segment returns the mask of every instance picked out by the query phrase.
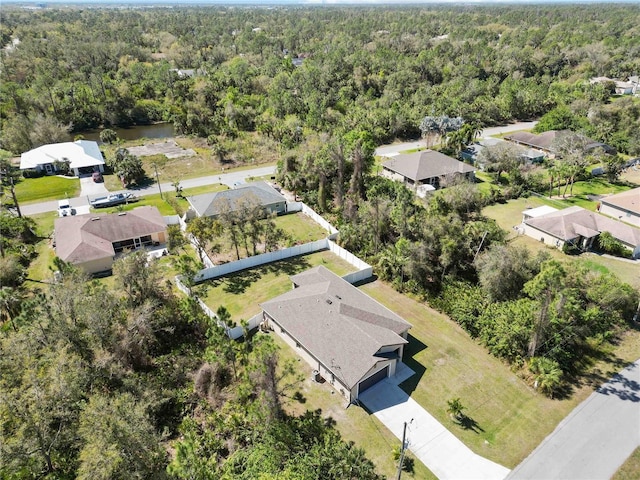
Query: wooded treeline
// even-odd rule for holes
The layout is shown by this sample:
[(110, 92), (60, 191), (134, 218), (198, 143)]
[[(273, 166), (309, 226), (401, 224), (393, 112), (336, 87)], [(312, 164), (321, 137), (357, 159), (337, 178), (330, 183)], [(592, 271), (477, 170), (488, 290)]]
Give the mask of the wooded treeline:
[[(640, 10), (636, 5), (605, 5), (575, 6), (380, 8), (254, 8), (94, 9), (26, 10), (5, 8), (0, 12), (2, 45), (19, 38), (19, 45), (3, 51), (0, 108), (3, 148), (18, 153), (47, 138), (33, 133), (33, 127), (49, 133), (57, 126), (70, 126), (75, 132), (102, 126), (168, 121), (174, 122), (180, 132), (206, 137), (256, 130), (273, 137), (287, 147), (301, 142), (303, 131), (347, 131), (365, 126), (376, 142), (419, 135), (419, 121), (427, 114), (444, 114), (487, 125), (539, 116), (560, 105), (582, 115), (585, 103), (594, 108), (609, 98), (604, 86), (584, 83), (589, 77), (599, 75), (621, 78), (640, 72)], [(180, 75), (173, 68), (194, 69), (194, 76)], [(303, 58), (301, 67), (294, 67), (292, 58)]]
[[(109, 288), (85, 277), (69, 265), (57, 262), (63, 278), (48, 288), (12, 302), (22, 292), (2, 289), (0, 347), (0, 479), (42, 478), (117, 479), (143, 478), (228, 479), (283, 478), (380, 479), (360, 448), (343, 441), (331, 421), (315, 410), (295, 417), (284, 412), (283, 403), (293, 396), (300, 381), (289, 364), (282, 364), (270, 337), (259, 335), (239, 343), (230, 340), (216, 322), (205, 315), (193, 297), (175, 296), (156, 263), (149, 263), (143, 251), (120, 258), (113, 267), (117, 288)], [(217, 311), (224, 320), (224, 308)]]

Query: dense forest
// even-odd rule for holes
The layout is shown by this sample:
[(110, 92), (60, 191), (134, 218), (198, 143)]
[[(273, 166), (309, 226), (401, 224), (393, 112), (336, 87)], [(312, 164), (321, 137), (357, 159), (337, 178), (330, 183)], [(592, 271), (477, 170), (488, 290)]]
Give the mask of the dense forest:
[[(488, 125), (536, 117), (561, 106), (585, 121), (598, 140), (613, 142), (624, 152), (631, 140), (638, 144), (637, 116), (625, 112), (631, 105), (607, 106), (607, 86), (585, 83), (590, 77), (603, 75), (623, 79), (640, 71), (638, 6), (595, 6), (464, 7), (454, 8), (257, 8), (107, 10), (97, 9), (26, 10), (2, 8), (0, 37), (3, 46), (20, 41), (3, 52), (0, 109), (3, 149), (18, 153), (50, 139), (60, 127), (79, 131), (102, 126), (173, 121), (180, 132), (206, 137), (256, 130), (290, 147), (302, 141), (304, 131), (345, 132), (365, 126), (376, 142), (419, 135), (419, 121), (427, 114), (444, 114)], [(179, 74), (175, 69), (192, 69), (194, 76)]]
[[(640, 73), (640, 7), (631, 5), (575, 6), (380, 8), (321, 8), (23, 9), (3, 7), (0, 16), (1, 59), (0, 104), (1, 148), (15, 154), (89, 129), (172, 121), (179, 133), (204, 138), (217, 156), (237, 139), (266, 138), (279, 149), (278, 181), (339, 226), (341, 244), (373, 264), (377, 275), (398, 290), (428, 301), (461, 325), (469, 334), (547, 395), (566, 395), (565, 386), (582, 371), (584, 358), (626, 329), (638, 303), (638, 292), (615, 277), (508, 245), (505, 232), (483, 213), (483, 207), (498, 199), (472, 184), (454, 181), (427, 202), (417, 202), (409, 189), (376, 175), (374, 148), (383, 141), (421, 136), (426, 117), (461, 118), (470, 133), (485, 126), (541, 117), (540, 130), (569, 128), (615, 146), (622, 154), (640, 154), (640, 106), (633, 98), (614, 98), (607, 84), (588, 84), (591, 76), (625, 77)], [(0, 478), (269, 478), (378, 479), (374, 466), (354, 444), (343, 441), (331, 421), (315, 410), (297, 416), (288, 414), (283, 404), (294, 395), (298, 380), (291, 365), (282, 363), (269, 336), (256, 335), (234, 344), (201, 311), (194, 298), (176, 294), (160, 268), (137, 253), (123, 257), (113, 270), (118, 290), (92, 280), (58, 261), (59, 283), (26, 287), (28, 262), (36, 255), (35, 222), (2, 210), (0, 214), (0, 321)], [(515, 196), (543, 182), (526, 171), (499, 164), (496, 178), (506, 171)], [(227, 234), (223, 226), (201, 221), (189, 226), (205, 239)], [(3, 182), (11, 174), (3, 163)], [(456, 153), (452, 141), (442, 147)]]

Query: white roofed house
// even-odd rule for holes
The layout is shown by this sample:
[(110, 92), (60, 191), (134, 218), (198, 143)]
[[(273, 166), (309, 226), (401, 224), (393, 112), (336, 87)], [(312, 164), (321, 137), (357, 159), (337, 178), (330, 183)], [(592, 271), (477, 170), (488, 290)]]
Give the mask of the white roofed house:
[(383, 379), (394, 376), (401, 362), (411, 324), (374, 300), (343, 279), (322, 266), (318, 266), (302, 273), (291, 277), (294, 288), (288, 292), (262, 304), (263, 314), (263, 325), (274, 330), (287, 344), (315, 370), (314, 374), (323, 378), (351, 403), (355, 401), (361, 393)]
[(62, 164), (69, 163), (69, 169), (73, 172), (75, 176), (88, 175), (94, 172), (104, 172), (105, 161), (96, 141), (78, 140), (74, 142), (65, 142), (61, 143), (44, 145), (28, 151), (21, 155), (20, 169), (23, 170), (31, 169), (48, 174), (54, 174), (62, 169)]

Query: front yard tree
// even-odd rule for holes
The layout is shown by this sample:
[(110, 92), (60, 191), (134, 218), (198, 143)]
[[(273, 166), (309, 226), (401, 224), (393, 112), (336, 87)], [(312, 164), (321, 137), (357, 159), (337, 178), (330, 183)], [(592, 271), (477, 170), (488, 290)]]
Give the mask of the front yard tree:
[(447, 413), (449, 413), (451, 417), (458, 420), (462, 418), (463, 414), (462, 413), (465, 408), (462, 403), (459, 397), (447, 401)]
[(518, 168), (523, 163), (520, 159), (517, 147), (510, 143), (504, 141), (494, 145), (490, 145), (483, 148), (478, 157), (480, 162), (485, 164), (485, 170), (495, 175), (496, 181), (500, 181), (502, 173), (511, 171)]
[(114, 172), (123, 183), (125, 186), (134, 183), (139, 183), (144, 179), (146, 175), (143, 168), (142, 161), (136, 156), (132, 154), (125, 148), (118, 148), (110, 163), (110, 166)]

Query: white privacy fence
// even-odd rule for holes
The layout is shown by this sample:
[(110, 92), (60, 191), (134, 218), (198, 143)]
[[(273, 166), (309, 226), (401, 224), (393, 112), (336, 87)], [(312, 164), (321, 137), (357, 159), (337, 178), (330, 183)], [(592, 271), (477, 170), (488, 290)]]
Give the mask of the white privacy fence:
[(319, 251), (328, 249), (328, 239), (322, 239), (317, 241), (307, 243), (275, 251), (257, 255), (239, 260), (206, 268), (197, 273), (193, 280), (200, 282), (228, 275), (239, 271), (282, 260)]
[[(202, 261), (207, 267), (195, 274), (194, 281), (197, 283), (229, 275), (247, 269), (303, 255), (325, 250), (329, 250), (337, 256), (355, 267), (357, 271), (344, 275), (342, 278), (351, 283), (356, 283), (370, 278), (373, 274), (372, 267), (350, 252), (339, 246), (334, 241), (338, 234), (338, 230), (304, 203), (300, 202), (288, 202), (287, 207), (288, 212), (301, 212), (311, 218), (325, 229), (330, 234), (327, 238), (271, 252), (266, 253), (219, 265), (214, 265), (207, 255), (203, 255)], [(226, 330), (227, 335), (231, 338), (236, 339), (242, 336), (244, 331), (242, 326), (229, 327), (220, 322), (215, 312), (208, 307), (201, 299), (197, 298), (199, 304), (206, 315), (218, 320), (218, 324)], [(258, 327), (262, 320), (262, 313), (250, 318), (246, 326), (250, 330)], [(180, 274), (175, 277), (177, 287), (185, 294), (190, 295), (190, 289), (182, 283)], [(199, 252), (197, 241), (193, 236), (189, 235), (189, 240)]]

